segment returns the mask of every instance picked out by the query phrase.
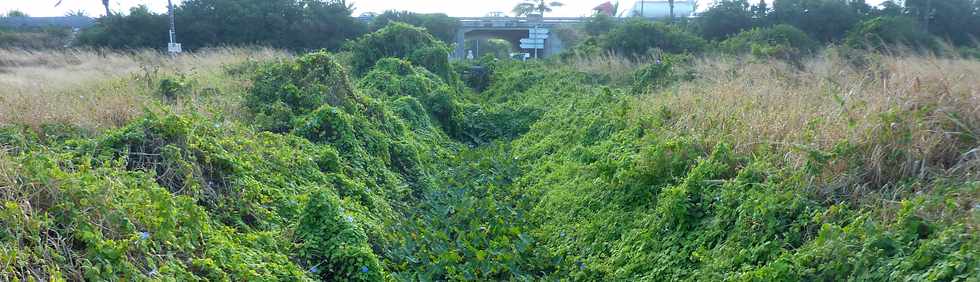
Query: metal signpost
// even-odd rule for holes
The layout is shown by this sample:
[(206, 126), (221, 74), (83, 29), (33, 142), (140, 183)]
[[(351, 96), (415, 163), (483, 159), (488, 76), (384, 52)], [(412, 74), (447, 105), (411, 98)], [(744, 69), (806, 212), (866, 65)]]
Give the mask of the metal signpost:
[(549, 30), (544, 28), (533, 28), (529, 30), (529, 38), (520, 39), (520, 47), (523, 49), (534, 49), (534, 58), (537, 59), (538, 57), (538, 49), (545, 49), (545, 41), (549, 36)]
[(173, 57), (177, 54), (182, 52), (182, 48), (181, 44), (176, 42), (175, 29), (175, 24), (174, 7), (172, 3), (172, 0), (168, 0), (168, 7), (170, 19), (169, 41), (168, 46), (168, 51)]

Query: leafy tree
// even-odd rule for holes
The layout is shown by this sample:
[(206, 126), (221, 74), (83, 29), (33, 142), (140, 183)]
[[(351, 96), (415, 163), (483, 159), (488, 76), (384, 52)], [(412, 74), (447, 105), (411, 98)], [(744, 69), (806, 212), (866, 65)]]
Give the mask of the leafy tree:
[(392, 22), (401, 22), (424, 28), (435, 37), (447, 43), (451, 43), (455, 42), (456, 33), (461, 25), (458, 20), (445, 14), (423, 14), (406, 11), (387, 11), (374, 18), (370, 24), (370, 30), (375, 31), (380, 30)]
[(184, 31), (183, 40), (189, 48), (217, 45), (238, 45), (253, 44), (298, 49), (338, 48), (345, 39), (354, 37), (364, 31), (363, 25), (349, 16), (353, 9), (345, 1), (291, 0), (187, 0), (180, 8), (177, 15)]
[(12, 10), (7, 13), (6, 17), (12, 17), (10, 18), (19, 17), (29, 17), (29, 15), (22, 11), (18, 10)]
[(617, 23), (614, 17), (599, 13), (587, 19), (583, 26), (585, 33), (591, 36), (596, 36), (607, 33), (616, 26)]
[(169, 20), (166, 15), (153, 13), (144, 5), (131, 8), (128, 15), (115, 14), (99, 18), (96, 26), (85, 30), (80, 34), (78, 39), (81, 44), (119, 49), (126, 48), (162, 48), (166, 46)]
[[(347, 48), (353, 53), (352, 62), (353, 72), (358, 75), (363, 75), (381, 59), (390, 57), (408, 59), (413, 57), (434, 59), (438, 57), (440, 61), (421, 66), (432, 72), (444, 76), (448, 76), (448, 58), (449, 50), (446, 45), (421, 28), (398, 22), (394, 22), (375, 32), (365, 35), (349, 44)], [(441, 52), (441, 56), (434, 56), (430, 53)], [(419, 60), (412, 60), (416, 64), (420, 64)]]
[(760, 0), (760, 2), (752, 6), (751, 10), (752, 12), (753, 17), (759, 18), (763, 18), (768, 16), (769, 10), (768, 3), (764, 0)]
[(717, 3), (704, 13), (699, 19), (701, 35), (708, 39), (720, 39), (737, 33), (743, 30), (753, 27), (753, 11), (751, 11), (747, 0), (724, 0)]
[[(343, 0), (186, 0), (176, 11), (180, 40), (187, 49), (226, 45), (260, 45), (302, 51), (321, 49), (338, 49), (346, 40), (364, 33), (367, 26), (350, 16), (353, 8)], [(95, 27), (85, 31), (82, 42), (89, 45), (117, 48), (161, 48), (165, 45), (169, 22), (166, 15), (153, 13), (143, 8), (135, 9), (128, 15), (112, 15), (98, 21)]]
[(819, 44), (812, 39), (804, 32), (790, 25), (781, 24), (772, 27), (762, 28), (756, 28), (744, 31), (727, 39), (721, 43), (721, 47), (724, 51), (735, 54), (745, 54), (750, 53), (756, 56), (766, 58), (775, 58), (791, 60), (795, 60), (800, 59), (802, 55), (815, 51)]
[(524, 2), (518, 4), (511, 10), (515, 15), (519, 17), (523, 16), (538, 15), (543, 16), (547, 12), (551, 12), (555, 8), (559, 7), (564, 6), (564, 4), (556, 1), (547, 3), (543, 0), (535, 1), (537, 0), (524, 0)]
[(658, 22), (654, 22), (638, 19), (631, 19), (613, 29), (600, 39), (600, 45), (605, 49), (629, 56), (636, 56), (645, 54), (651, 49), (660, 49), (669, 53), (700, 52), (705, 48), (706, 42), (701, 38), (677, 28)]
[(891, 17), (902, 16), (905, 12), (905, 8), (901, 4), (897, 3), (893, 0), (888, 0), (880, 4), (880, 8), (872, 10), (872, 15), (877, 16), (875, 17), (882, 16), (893, 16)]
[[(112, 14), (112, 13), (110, 9), (110, 5), (109, 0), (102, 0), (102, 4), (105, 10), (106, 14), (106, 16), (111, 16)], [(59, 6), (64, 0), (60, 0), (56, 2), (55, 6)]]
[(891, 46), (899, 45), (911, 47), (920, 50), (938, 50), (938, 44), (932, 36), (920, 28), (914, 20), (908, 17), (878, 17), (860, 23), (854, 30), (850, 31), (845, 41), (846, 45), (855, 48), (869, 48), (879, 50), (883, 50)]
[(801, 29), (817, 39), (823, 41), (832, 41), (840, 39), (845, 36), (846, 32), (861, 20), (872, 9), (862, 0), (774, 0), (772, 15), (776, 22), (789, 24)]
[(977, 10), (980, 5), (974, 0), (908, 0), (905, 2), (908, 14), (913, 16), (921, 22), (927, 31), (940, 37), (951, 41), (957, 44), (968, 44), (972, 42), (975, 37), (980, 36), (980, 29), (978, 26), (980, 15)]

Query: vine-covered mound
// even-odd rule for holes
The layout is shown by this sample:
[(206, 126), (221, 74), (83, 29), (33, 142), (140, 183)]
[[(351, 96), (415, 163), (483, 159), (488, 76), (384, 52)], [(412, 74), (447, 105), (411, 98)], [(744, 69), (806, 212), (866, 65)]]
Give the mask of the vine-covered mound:
[[(935, 132), (978, 132), (976, 113), (931, 100), (933, 107), (886, 108), (882, 114), (844, 124), (847, 136), (818, 138), (832, 121), (813, 122), (797, 143), (743, 141), (743, 120), (713, 113), (730, 110), (682, 108), (687, 103), (701, 104), (701, 87), (731, 88), (732, 81), (758, 79), (748, 73), (697, 84), (699, 74), (683, 59), (668, 58), (664, 63), (640, 67), (631, 84), (609, 84), (591, 74), (545, 63), (489, 62), (489, 85), (481, 94), (465, 88), (458, 74), (442, 74), (440, 56), (416, 57), (404, 51), (365, 65), (364, 76), (352, 77), (336, 55), (320, 52), (259, 67), (244, 98), (242, 119), (191, 113), (148, 113), (128, 126), (92, 136), (57, 127), (42, 132), (15, 126), (0, 130), (0, 202), (0, 273), (5, 280), (28, 280), (32, 277), (75, 280), (343, 281), (520, 280), (913, 280), (968, 281), (978, 276), (976, 134), (928, 140), (935, 150), (924, 152), (911, 145)], [(809, 82), (789, 68), (772, 70), (788, 77), (786, 85)], [(918, 87), (924, 91), (945, 82), (925, 78)], [(839, 98), (852, 112), (869, 105)], [(954, 86), (946, 98), (970, 93)], [(754, 112), (759, 105), (747, 103), (736, 110)]]

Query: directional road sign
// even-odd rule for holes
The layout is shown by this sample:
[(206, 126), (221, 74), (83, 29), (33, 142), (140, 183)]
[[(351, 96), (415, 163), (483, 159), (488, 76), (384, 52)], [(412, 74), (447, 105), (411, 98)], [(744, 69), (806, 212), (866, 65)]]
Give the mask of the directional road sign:
[(522, 43), (521, 45), (520, 43), (520, 48), (525, 49), (544, 49), (544, 44), (526, 44)]
[(544, 39), (525, 38), (521, 39), (520, 38), (520, 43), (525, 44), (544, 44)]
[(549, 32), (549, 30), (544, 28), (531, 28), (533, 29), (529, 29), (529, 33), (532, 34), (548, 34)]

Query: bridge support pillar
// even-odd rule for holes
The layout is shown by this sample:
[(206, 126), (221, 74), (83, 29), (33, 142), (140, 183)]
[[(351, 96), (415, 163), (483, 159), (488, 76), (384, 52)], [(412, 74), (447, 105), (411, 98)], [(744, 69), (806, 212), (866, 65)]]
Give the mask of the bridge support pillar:
[(456, 36), (456, 45), (454, 50), (453, 59), (460, 60), (465, 59), (466, 55), (465, 36), (468, 30), (462, 28), (457, 31)]

